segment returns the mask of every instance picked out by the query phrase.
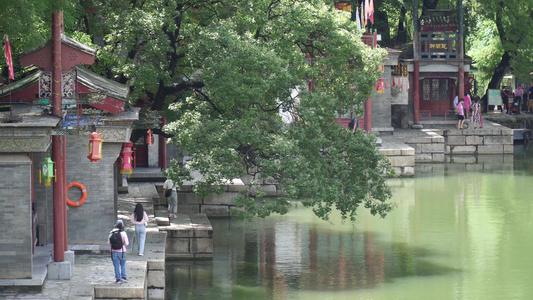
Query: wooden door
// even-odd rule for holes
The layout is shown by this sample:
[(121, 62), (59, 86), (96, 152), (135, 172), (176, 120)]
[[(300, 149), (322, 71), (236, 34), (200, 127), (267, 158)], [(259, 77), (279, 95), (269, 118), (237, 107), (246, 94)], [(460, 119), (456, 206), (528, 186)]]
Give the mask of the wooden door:
[(442, 116), (445, 115), (445, 111), (451, 109), (451, 97), (453, 90), (453, 85), (452, 81), (448, 78), (426, 78), (421, 80), (420, 89), (420, 110), (430, 110), (432, 115)]
[(148, 145), (145, 144), (144, 139), (140, 139), (135, 143), (134, 147), (135, 163), (135, 167), (148, 167)]

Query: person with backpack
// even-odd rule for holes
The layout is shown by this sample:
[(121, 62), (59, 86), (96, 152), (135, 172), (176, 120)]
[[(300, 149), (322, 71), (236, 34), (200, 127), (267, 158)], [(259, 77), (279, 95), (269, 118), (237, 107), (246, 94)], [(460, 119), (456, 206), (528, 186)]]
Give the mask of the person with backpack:
[(117, 220), (114, 227), (111, 231), (108, 238), (108, 243), (111, 247), (111, 256), (114, 267), (116, 283), (122, 283), (120, 282), (128, 283), (126, 272), (126, 248), (129, 244), (128, 237), (124, 229), (124, 224), (122, 220)]
[(353, 132), (354, 136), (355, 135), (355, 131), (359, 129), (359, 124), (357, 116), (353, 118), (348, 124), (349, 129)]
[(141, 203), (137, 203), (135, 209), (133, 213), (130, 217), (132, 224), (135, 225), (135, 236), (137, 241), (138, 247), (138, 255), (143, 256), (146, 237), (146, 225), (149, 220), (148, 216), (144, 210)]

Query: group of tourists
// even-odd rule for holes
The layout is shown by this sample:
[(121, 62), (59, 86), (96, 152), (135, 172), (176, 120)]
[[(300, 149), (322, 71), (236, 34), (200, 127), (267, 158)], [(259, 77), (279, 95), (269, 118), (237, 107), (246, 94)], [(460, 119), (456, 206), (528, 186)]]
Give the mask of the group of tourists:
[[(124, 283), (128, 282), (126, 271), (126, 257), (127, 247), (129, 244), (128, 236), (124, 230), (124, 224), (123, 220), (117, 220), (108, 237), (108, 245), (111, 246), (111, 258), (113, 263), (115, 275), (115, 283)], [(137, 203), (133, 212), (130, 217), (130, 221), (135, 227), (135, 238), (138, 244), (138, 255), (143, 257), (146, 237), (146, 228), (149, 218), (141, 203)], [(177, 208), (177, 186), (168, 178), (163, 185), (164, 194), (168, 203), (168, 217), (176, 218)]]
[(481, 106), (477, 98), (472, 102), (472, 98), (467, 93), (464, 98), (460, 98), (456, 96), (453, 103), (455, 112), (457, 115), (458, 120), (457, 129), (463, 129), (463, 126), (466, 119), (470, 119), (470, 121), (473, 125), (475, 130), (478, 127), (483, 129), (483, 124), (481, 112)]
[(527, 114), (533, 114), (533, 89), (530, 83), (524, 90), (520, 84), (514, 91), (508, 86), (503, 88), (500, 93), (502, 101), (503, 106), (504, 107), (500, 106), (500, 110), (508, 114), (522, 114), (524, 104), (528, 105), (527, 106)]

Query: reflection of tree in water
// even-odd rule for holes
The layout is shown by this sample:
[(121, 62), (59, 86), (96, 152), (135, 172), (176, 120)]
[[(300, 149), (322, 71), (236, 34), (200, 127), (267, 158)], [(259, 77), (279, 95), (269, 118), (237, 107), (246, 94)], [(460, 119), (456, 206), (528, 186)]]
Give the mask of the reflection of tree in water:
[(279, 249), (288, 246), (280, 244), (280, 235), (284, 235), (283, 240), (286, 242), (294, 232), (280, 232), (270, 228), (257, 231), (247, 231), (244, 248), (244, 262), (239, 264), (235, 280), (236, 285), (261, 286), (268, 289), (278, 297), (284, 298), (288, 289), (326, 291), (364, 289), (374, 288), (386, 281), (390, 281), (402, 277), (443, 275), (456, 270), (432, 263), (423, 259), (424, 257), (437, 254), (422, 248), (411, 248), (405, 243), (386, 244), (377, 240), (376, 236), (371, 232), (338, 232), (334, 231), (322, 232), (313, 227), (309, 227), (301, 230), (293, 237), (302, 240), (301, 247), (291, 249), (292, 253), (283, 254), (294, 256), (294, 261), (290, 264), (286, 257), (281, 258), (276, 256), (284, 251)]

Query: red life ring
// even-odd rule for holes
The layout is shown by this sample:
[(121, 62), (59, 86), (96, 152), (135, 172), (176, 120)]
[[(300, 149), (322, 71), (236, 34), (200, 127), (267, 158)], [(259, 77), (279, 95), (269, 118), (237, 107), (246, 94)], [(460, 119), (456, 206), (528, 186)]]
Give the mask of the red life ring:
[[(85, 201), (87, 197), (87, 191), (84, 185), (79, 182), (72, 182), (67, 185), (66, 190), (67, 194), (66, 195), (66, 201), (68, 205), (74, 207), (82, 205)], [(72, 186), (78, 187), (82, 192), (82, 196), (80, 200), (76, 202), (72, 201), (68, 198), (68, 191)]]

